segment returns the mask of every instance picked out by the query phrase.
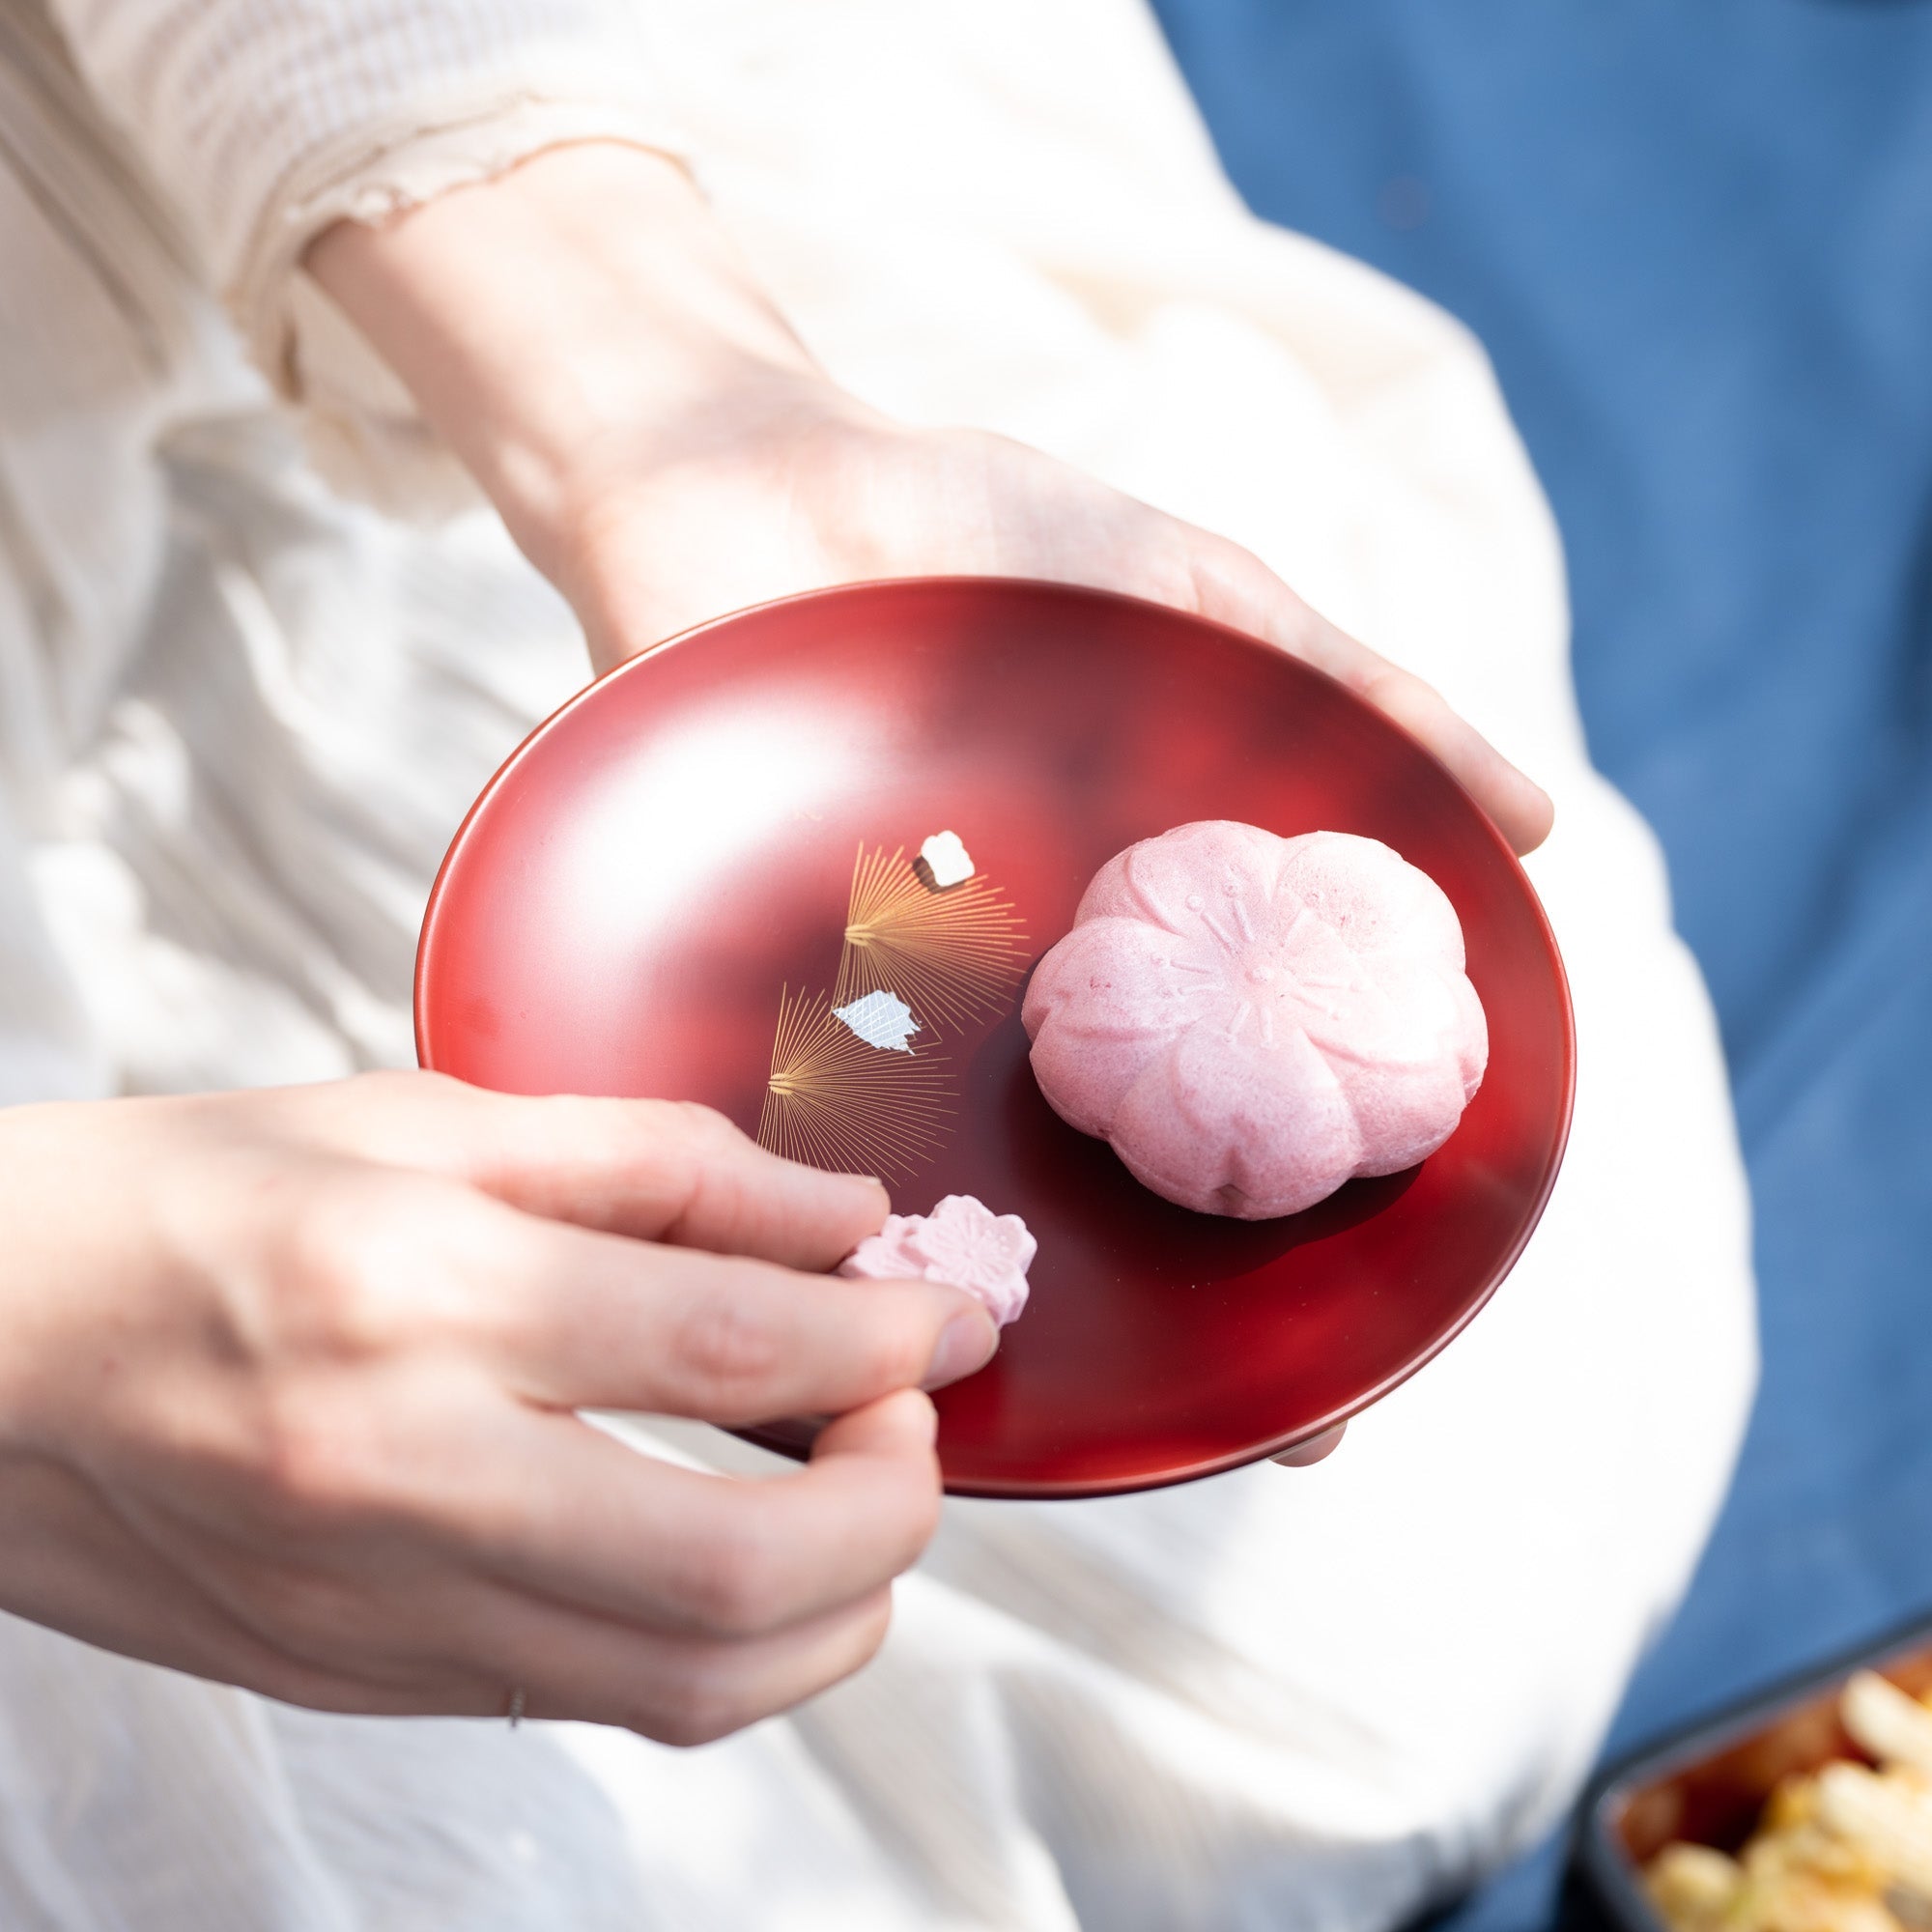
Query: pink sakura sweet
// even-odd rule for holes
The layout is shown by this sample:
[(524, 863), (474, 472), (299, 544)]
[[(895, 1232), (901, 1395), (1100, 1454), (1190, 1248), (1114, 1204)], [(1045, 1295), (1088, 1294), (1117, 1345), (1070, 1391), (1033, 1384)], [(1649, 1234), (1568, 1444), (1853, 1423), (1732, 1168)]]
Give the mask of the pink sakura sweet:
[(1083, 895), (1072, 928), (1039, 962), (1022, 1007), (1037, 1079), (1047, 1101), (1076, 1129), (1108, 1140), (1135, 1178), (1166, 1199), (1201, 1211), (1258, 1220), (1296, 1212), (1324, 1198), (1350, 1178), (1398, 1172), (1433, 1153), (1447, 1139), (1481, 1082), (1489, 1052), (1485, 1013), (1464, 970), (1463, 935), (1452, 905), (1433, 880), (1378, 840), (1326, 831), (1287, 838), (1242, 823), (1205, 820), (1138, 843), (1105, 864)]
[(879, 1233), (863, 1240), (838, 1268), (839, 1275), (870, 1279), (927, 1280), (962, 1289), (979, 1298), (1001, 1326), (1020, 1315), (1030, 1291), (1026, 1273), (1037, 1252), (1037, 1242), (1019, 1215), (996, 1215), (974, 1196), (951, 1195), (941, 1199), (928, 1215), (889, 1215)]

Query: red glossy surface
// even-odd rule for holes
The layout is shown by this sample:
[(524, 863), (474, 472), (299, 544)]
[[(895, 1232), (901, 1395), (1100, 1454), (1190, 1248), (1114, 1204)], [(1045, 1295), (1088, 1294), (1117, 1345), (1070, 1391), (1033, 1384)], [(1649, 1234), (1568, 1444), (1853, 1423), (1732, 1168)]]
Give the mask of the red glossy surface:
[(1095, 1494), (1186, 1479), (1272, 1454), (1355, 1412), (1417, 1369), (1475, 1314), (1522, 1250), (1554, 1179), (1569, 1124), (1575, 1053), (1564, 973), (1540, 905), (1499, 836), (1441, 766), (1335, 683), (1270, 648), (1164, 608), (1062, 586), (959, 579), (854, 586), (762, 607), (700, 629), (611, 674), (542, 725), (498, 773), (457, 836), (430, 904), (417, 969), (417, 1030), (423, 1064), (497, 1089), (700, 1098), (755, 1131), (770, 1071), (781, 985), (832, 986), (857, 847), (907, 848), (949, 827), (1023, 917), (1028, 964), (1065, 930), (1092, 872), (1125, 844), (1194, 818), (1238, 818), (1285, 835), (1324, 828), (1377, 836), (1435, 876), (1457, 907), (1492, 1036), (1489, 1076), (1448, 1145), (1415, 1171), (1350, 1186), (1304, 1215), (1259, 1225), (1201, 1216), (1160, 1201), (1046, 1108), (1030, 1074), (1014, 985), (1002, 1014), (943, 1041), (955, 1093), (946, 1144), (894, 1183), (896, 1203), (917, 1211), (952, 1191), (1025, 1216), (1040, 1241), (1030, 1307), (988, 1370), (940, 1396), (942, 1463), (954, 1492), (1015, 1496)]

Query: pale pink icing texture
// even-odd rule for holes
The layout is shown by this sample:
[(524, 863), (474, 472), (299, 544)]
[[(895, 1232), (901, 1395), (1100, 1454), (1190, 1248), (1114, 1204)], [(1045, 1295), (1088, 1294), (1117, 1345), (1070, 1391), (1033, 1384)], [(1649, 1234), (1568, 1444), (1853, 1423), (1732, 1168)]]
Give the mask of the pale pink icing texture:
[(1027, 1271), (1037, 1252), (1037, 1241), (1018, 1215), (996, 1215), (974, 1196), (951, 1195), (941, 1199), (928, 1215), (889, 1215), (879, 1233), (864, 1240), (838, 1268), (839, 1275), (868, 1279), (925, 1280), (953, 1286), (976, 1295), (1002, 1326), (1017, 1318), (1029, 1297)]
[(1298, 1212), (1353, 1178), (1403, 1171), (1443, 1145), (1480, 1084), (1489, 1055), (1485, 1013), (1464, 970), (1463, 937), (1454, 908), (1433, 880), (1378, 840), (1326, 831), (1287, 838), (1239, 822), (1207, 821), (1184, 825), (1121, 852), (1097, 872), (1079, 904), (1073, 928), (1039, 962), (1022, 1008), (1037, 1079), (1048, 1102), (1074, 1127), (1109, 1141), (1131, 1173), (1158, 1195), (1197, 1210), (1256, 1220)]

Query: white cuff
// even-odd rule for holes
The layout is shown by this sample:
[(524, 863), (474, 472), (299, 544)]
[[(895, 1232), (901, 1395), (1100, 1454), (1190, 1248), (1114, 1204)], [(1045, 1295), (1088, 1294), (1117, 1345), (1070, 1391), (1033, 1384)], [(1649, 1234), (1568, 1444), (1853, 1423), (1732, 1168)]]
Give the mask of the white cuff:
[(310, 157), (255, 235), (225, 296), (253, 359), (297, 412), (314, 463), (334, 487), (398, 516), (435, 519), (479, 502), (475, 485), (423, 418), (411, 395), (342, 311), (299, 266), (308, 243), (338, 219), (377, 222), (459, 187), (488, 181), (547, 148), (592, 140), (618, 140), (680, 157), (668, 125), (609, 104), (527, 99), (498, 99), (431, 128), (356, 128), (354, 139)]

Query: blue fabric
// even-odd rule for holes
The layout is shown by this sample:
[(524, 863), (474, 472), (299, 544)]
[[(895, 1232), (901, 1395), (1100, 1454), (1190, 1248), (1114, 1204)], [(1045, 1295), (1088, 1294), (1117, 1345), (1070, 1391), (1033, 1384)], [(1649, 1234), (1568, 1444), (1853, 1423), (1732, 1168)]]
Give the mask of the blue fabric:
[[(1577, 682), (1595, 757), (1659, 829), (1670, 860), (1680, 925), (1703, 963), (1722, 1018), (1755, 1203), (1767, 1370), (1736, 1491), (1688, 1603), (1633, 1685), (1614, 1741), (1624, 1746), (1932, 1605), (1932, 4), (1875, 0), (1158, 0), (1159, 11), (1234, 178), (1258, 212), (1373, 262), (1463, 316), (1486, 342), (1562, 526), (1573, 578)], [(1548, 1921), (1555, 1861), (1546, 1857), (1463, 1911), (1463, 1932), (1517, 1932)]]

